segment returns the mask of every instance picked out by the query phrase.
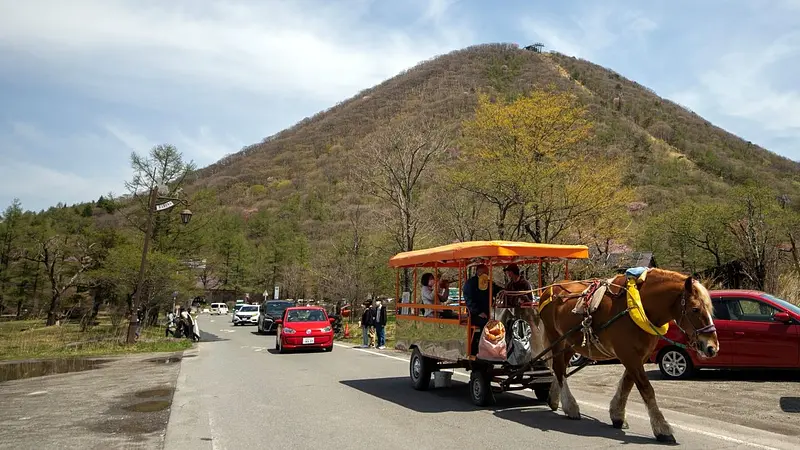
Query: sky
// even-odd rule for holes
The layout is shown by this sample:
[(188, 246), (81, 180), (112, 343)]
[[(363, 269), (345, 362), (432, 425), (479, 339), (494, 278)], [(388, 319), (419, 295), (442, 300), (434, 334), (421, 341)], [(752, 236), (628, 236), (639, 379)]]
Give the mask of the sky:
[(478, 43), (507, 42), (525, 45), (541, 41), (546, 49), (580, 57), (609, 68), (685, 106), (724, 129), (793, 160), (800, 160), (800, 35), (800, 0), (607, 1), (353, 0), (0, 0), (0, 209), (18, 197), (26, 210), (41, 210), (60, 202), (71, 204), (96, 199), (104, 193), (125, 194), (124, 181), (131, 178), (130, 152), (147, 153), (154, 144), (170, 143), (201, 167), (265, 138), (429, 58)]

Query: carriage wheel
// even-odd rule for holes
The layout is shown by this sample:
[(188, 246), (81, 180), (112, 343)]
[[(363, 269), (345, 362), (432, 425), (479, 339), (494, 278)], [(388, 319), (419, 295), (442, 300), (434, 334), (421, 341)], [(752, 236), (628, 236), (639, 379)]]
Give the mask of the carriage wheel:
[(549, 401), (550, 391), (550, 387), (548, 386), (546, 387), (537, 387), (533, 389), (537, 400), (544, 402), (548, 402)]
[(419, 349), (415, 347), (410, 360), (410, 375), (414, 389), (419, 390), (426, 390), (429, 388), (432, 371), (430, 360), (422, 355)]
[(491, 386), (491, 380), (487, 371), (479, 370), (472, 370), (470, 376), (469, 386), (472, 402), (478, 406), (485, 406), (494, 404), (495, 398)]

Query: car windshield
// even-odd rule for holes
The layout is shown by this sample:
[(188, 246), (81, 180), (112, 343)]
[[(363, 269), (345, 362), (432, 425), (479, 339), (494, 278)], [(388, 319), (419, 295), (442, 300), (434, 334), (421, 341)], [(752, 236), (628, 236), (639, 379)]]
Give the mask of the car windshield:
[(287, 317), (287, 322), (322, 322), (326, 321), (326, 319), (324, 311), (316, 309), (302, 309), (300, 310), (289, 310)]
[(288, 302), (284, 302), (280, 303), (266, 303), (266, 313), (268, 314), (279, 315), (289, 307), (293, 305)]
[(799, 307), (784, 300), (778, 298), (769, 294), (762, 294), (767, 298), (771, 300), (781, 306), (795, 313), (796, 314), (800, 314), (800, 307)]
[(258, 311), (258, 306), (252, 305), (245, 305), (247, 306), (242, 306), (239, 310), (239, 312), (254, 312)]

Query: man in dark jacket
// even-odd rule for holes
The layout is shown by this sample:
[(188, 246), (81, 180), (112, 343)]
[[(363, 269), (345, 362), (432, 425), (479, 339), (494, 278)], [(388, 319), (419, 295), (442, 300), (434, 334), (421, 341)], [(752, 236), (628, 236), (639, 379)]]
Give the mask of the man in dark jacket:
[[(487, 323), (488, 319), (490, 302), (488, 280), (489, 269), (486, 265), (482, 264), (477, 266), (475, 275), (467, 280), (464, 286), (463, 293), (465, 301), (470, 313), (472, 325), (482, 327)], [(503, 288), (492, 282), (492, 295), (496, 296)], [(481, 289), (480, 277), (485, 277), (486, 283), (485, 289)]]
[(382, 304), (381, 300), (377, 300), (375, 310), (375, 320), (374, 325), (376, 330), (377, 338), (377, 349), (385, 349), (385, 327), (387, 323), (387, 315), (386, 308)]
[[(483, 328), (488, 321), (490, 309), (489, 283), (488, 280), (489, 270), (486, 265), (481, 264), (477, 266), (475, 275), (466, 281), (463, 289), (463, 293), (465, 301), (470, 313), (471, 325), (479, 328), (473, 335), (471, 353), (473, 355), (477, 354), (478, 342)], [(503, 288), (492, 282), (492, 295), (496, 296)]]
[(362, 348), (370, 348), (370, 329), (374, 326), (375, 318), (375, 311), (372, 305), (371, 300), (367, 300), (363, 305), (365, 309), (362, 315), (361, 321), (362, 337)]

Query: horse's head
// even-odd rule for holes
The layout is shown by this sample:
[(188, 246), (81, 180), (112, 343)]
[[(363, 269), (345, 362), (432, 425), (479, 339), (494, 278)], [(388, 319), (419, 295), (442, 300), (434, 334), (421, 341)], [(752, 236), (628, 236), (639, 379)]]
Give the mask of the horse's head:
[(689, 346), (693, 348), (703, 357), (715, 357), (719, 351), (719, 344), (715, 326), (713, 320), (713, 308), (710, 296), (707, 289), (698, 281), (689, 276), (685, 281), (680, 300), (676, 306), (679, 310), (675, 321), (680, 329), (686, 334), (689, 340)]

